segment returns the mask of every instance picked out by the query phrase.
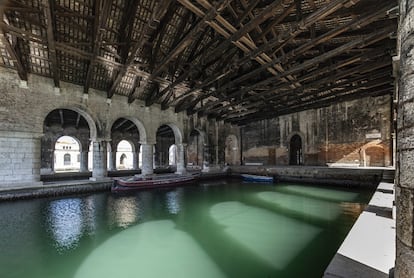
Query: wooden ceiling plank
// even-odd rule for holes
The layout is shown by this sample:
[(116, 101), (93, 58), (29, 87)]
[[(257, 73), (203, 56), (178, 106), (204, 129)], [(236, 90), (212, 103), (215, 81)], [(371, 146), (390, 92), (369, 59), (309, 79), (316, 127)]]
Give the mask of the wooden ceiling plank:
[(161, 3), (157, 8), (152, 15), (151, 19), (147, 22), (142, 33), (141, 39), (133, 45), (131, 50), (128, 52), (130, 53), (125, 63), (117, 75), (113, 82), (111, 87), (108, 91), (107, 97), (111, 99), (114, 94), (116, 89), (128, 69), (133, 63), (138, 51), (140, 50), (147, 41), (153, 31), (156, 30), (159, 23), (167, 11), (170, 4), (172, 0), (161, 1)]
[[(372, 42), (379, 38), (383, 38), (389, 36), (393, 32), (394, 26), (388, 26), (383, 29), (376, 32), (361, 37), (360, 39), (352, 41), (348, 43), (336, 48), (321, 55), (317, 56), (289, 69), (285, 74), (292, 74), (295, 72), (301, 71), (327, 60), (340, 54), (348, 50), (362, 45), (367, 43)], [(279, 76), (274, 76), (263, 80), (255, 84), (242, 89), (234, 93), (226, 98), (229, 99), (238, 95), (255, 89), (256, 87), (265, 85), (275, 81), (279, 79)], [(222, 100), (215, 101), (208, 105), (205, 105), (201, 110), (205, 111), (224, 99), (220, 99)]]
[(55, 41), (54, 34), (54, 25), (53, 18), (54, 18), (53, 14), (54, 8), (53, 10), (54, 1), (52, 0), (44, 0), (44, 12), (46, 20), (47, 28), (47, 38), (49, 54), (50, 55), (51, 67), (52, 76), (54, 81), (54, 86), (58, 88), (60, 87), (60, 74), (59, 65), (57, 57)]
[(11, 44), (7, 38), (7, 35), (3, 29), (2, 29), (0, 34), (0, 38), (2, 42), (11, 58), (17, 70), (18, 75), (21, 80), (26, 81), (28, 80), (28, 75), (26, 70), (22, 62), (21, 57), (17, 54), (15, 49)]

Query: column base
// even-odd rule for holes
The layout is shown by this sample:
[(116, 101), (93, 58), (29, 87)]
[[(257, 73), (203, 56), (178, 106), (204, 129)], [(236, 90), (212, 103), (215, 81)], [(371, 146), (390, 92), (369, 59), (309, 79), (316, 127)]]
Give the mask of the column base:
[(89, 180), (91, 181), (104, 182), (111, 181), (111, 178), (107, 177), (90, 177)]

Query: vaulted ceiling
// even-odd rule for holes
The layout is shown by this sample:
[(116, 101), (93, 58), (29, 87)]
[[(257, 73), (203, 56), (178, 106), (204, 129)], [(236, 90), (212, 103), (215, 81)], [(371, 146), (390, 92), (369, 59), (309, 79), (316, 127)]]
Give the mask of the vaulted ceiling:
[(29, 73), (53, 78), (56, 88), (63, 81), (83, 86), (85, 95), (93, 88), (102, 91), (110, 99), (116, 94), (124, 96), (129, 104), (137, 100), (145, 101), (146, 105), (160, 104), (162, 109), (173, 108), (178, 112), (195, 113), (240, 125), (253, 121), (368, 96), (393, 94), (392, 56), (396, 47), (398, 4), (396, 0), (227, 0), (221, 1), (197, 0), (0, 0), (0, 11), (0, 65), (15, 69), (22, 81), (27, 79)]

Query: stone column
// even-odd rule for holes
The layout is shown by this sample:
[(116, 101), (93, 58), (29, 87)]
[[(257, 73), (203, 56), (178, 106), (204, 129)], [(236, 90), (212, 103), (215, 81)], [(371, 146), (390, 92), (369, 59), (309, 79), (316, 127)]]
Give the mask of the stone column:
[(142, 175), (149, 175), (153, 174), (154, 152), (153, 153), (154, 145), (155, 144), (149, 144), (146, 143), (142, 144), (142, 167), (141, 171)]
[(132, 168), (135, 170), (139, 169), (138, 168), (138, 162), (139, 152), (132, 152)]
[(115, 153), (112, 151), (107, 152), (108, 154), (108, 158), (107, 158), (109, 163), (108, 164), (108, 169), (109, 171), (113, 171), (116, 170), (116, 151)]
[(41, 156), (41, 138), (42, 134), (29, 132), (13, 132), (1, 131), (0, 136), (0, 187), (4, 188), (10, 186), (39, 185), (43, 184), (40, 180)]
[(176, 173), (179, 174), (185, 174), (186, 172), (186, 163), (185, 158), (186, 148), (186, 144), (176, 144), (178, 156), (176, 162)]
[(414, 71), (414, 1), (400, 0), (400, 17), (399, 36), (400, 44), (397, 50), (400, 58), (398, 93), (397, 147), (396, 196), (396, 207), (397, 211), (396, 228), (396, 253), (395, 276), (399, 278), (406, 277), (414, 277), (414, 171)]
[(209, 162), (210, 160), (210, 149), (208, 145), (206, 144), (205, 143), (203, 150), (203, 159), (202, 172), (208, 172), (210, 168)]
[(107, 142), (103, 140), (99, 140), (94, 141), (93, 144), (93, 166), (92, 177), (89, 179), (94, 181), (101, 180), (105, 180), (107, 177)]
[(83, 151), (81, 152), (80, 153), (80, 172), (86, 172), (90, 171), (88, 169), (88, 151)]

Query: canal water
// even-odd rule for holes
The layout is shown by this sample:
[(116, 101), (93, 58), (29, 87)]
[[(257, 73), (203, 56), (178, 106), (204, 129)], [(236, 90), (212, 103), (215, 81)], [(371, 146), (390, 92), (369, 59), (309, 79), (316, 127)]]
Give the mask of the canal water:
[(107, 193), (56, 198), (49, 198), (0, 203), (0, 278), (66, 278), (181, 277), (290, 277), (320, 277), (373, 192), (333, 188), (282, 184), (274, 185), (218, 181), (180, 188), (136, 192), (126, 195), (118, 195)]

